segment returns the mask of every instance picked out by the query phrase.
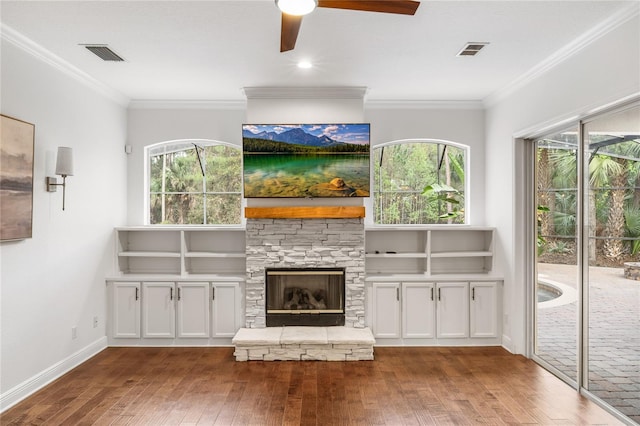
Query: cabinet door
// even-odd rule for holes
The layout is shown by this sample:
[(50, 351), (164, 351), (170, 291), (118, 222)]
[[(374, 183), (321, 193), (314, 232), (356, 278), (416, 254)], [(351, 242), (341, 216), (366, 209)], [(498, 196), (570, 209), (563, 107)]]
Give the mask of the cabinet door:
[(438, 283), (436, 287), (437, 293), (437, 338), (467, 338), (469, 335), (469, 287), (467, 282), (452, 282), (448, 283)]
[(112, 338), (140, 338), (140, 283), (122, 282), (113, 282), (112, 287)]
[(375, 337), (386, 338), (400, 338), (400, 283), (373, 283), (373, 313), (372, 330)]
[(431, 338), (435, 337), (435, 287), (433, 283), (402, 283), (402, 308), (403, 332), (402, 334), (404, 338)]
[(472, 282), (470, 285), (471, 296), (470, 309), (470, 319), (471, 337), (498, 337), (498, 283), (494, 282)]
[(210, 284), (206, 282), (177, 283), (177, 336), (184, 338), (208, 338), (210, 326), (210, 304), (209, 300)]
[(174, 283), (160, 282), (144, 282), (143, 287), (142, 307), (143, 315), (143, 337), (148, 338), (175, 338), (175, 287)]
[(211, 297), (212, 301), (212, 337), (233, 337), (239, 328), (240, 296), (239, 287), (238, 283), (214, 283), (212, 286), (212, 293)]

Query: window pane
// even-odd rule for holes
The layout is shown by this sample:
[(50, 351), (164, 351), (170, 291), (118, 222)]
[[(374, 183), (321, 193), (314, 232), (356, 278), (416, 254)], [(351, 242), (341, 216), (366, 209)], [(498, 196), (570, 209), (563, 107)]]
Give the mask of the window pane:
[(535, 354), (555, 368), (572, 383), (577, 383), (578, 342), (577, 338), (578, 300), (578, 255), (576, 222), (577, 192), (578, 129), (574, 128), (565, 132), (552, 134), (536, 140), (536, 207), (537, 233), (536, 246), (537, 272), (535, 314)]
[[(204, 194), (166, 194), (163, 196), (160, 194), (151, 194), (151, 211), (150, 224), (202, 224), (204, 220), (203, 202)], [(162, 200), (164, 200), (164, 213), (162, 209), (163, 204)]]
[(195, 149), (166, 154), (165, 189), (166, 192), (202, 192), (202, 184), (203, 176), (196, 154)]
[(236, 148), (221, 145), (207, 147), (205, 152), (206, 160), (206, 188), (207, 192), (241, 192), (241, 151)]
[[(465, 150), (453, 146), (440, 143), (418, 142), (408, 142), (374, 149), (373, 155), (374, 167), (374, 222), (381, 224), (464, 223)], [(423, 194), (424, 189), (430, 184), (439, 191)]]
[(207, 224), (238, 224), (238, 219), (241, 215), (241, 193), (236, 194), (207, 195)]
[(640, 381), (640, 287), (633, 276), (625, 276), (625, 265), (640, 264), (640, 107), (631, 107), (584, 124), (585, 161), (588, 165), (588, 179), (585, 183), (586, 192), (584, 209), (588, 226), (588, 270), (584, 301), (588, 319), (586, 352), (587, 358), (585, 380), (588, 390), (636, 422), (640, 422), (640, 407), (636, 404), (639, 398)]

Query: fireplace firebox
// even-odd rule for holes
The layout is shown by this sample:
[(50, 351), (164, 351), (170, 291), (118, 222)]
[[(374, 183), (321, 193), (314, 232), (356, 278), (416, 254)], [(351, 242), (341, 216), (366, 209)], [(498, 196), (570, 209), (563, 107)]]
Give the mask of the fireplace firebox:
[(268, 268), (265, 270), (266, 280), (266, 327), (285, 326), (341, 326), (345, 324), (345, 268), (305, 268), (301, 269), (291, 268), (282, 269)]

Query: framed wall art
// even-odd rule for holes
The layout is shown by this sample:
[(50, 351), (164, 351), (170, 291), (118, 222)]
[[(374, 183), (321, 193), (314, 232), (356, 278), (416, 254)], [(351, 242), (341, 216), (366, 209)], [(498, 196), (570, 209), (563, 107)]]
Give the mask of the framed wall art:
[(33, 200), (34, 135), (35, 131), (35, 125), (4, 115), (0, 115), (0, 241), (19, 240), (32, 237)]

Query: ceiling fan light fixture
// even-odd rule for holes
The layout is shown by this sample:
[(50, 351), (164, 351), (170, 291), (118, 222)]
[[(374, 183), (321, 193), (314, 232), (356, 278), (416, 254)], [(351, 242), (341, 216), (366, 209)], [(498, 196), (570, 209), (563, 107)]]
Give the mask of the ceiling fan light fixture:
[(310, 13), (316, 8), (317, 4), (317, 0), (275, 0), (276, 5), (283, 13), (296, 16), (302, 16)]

